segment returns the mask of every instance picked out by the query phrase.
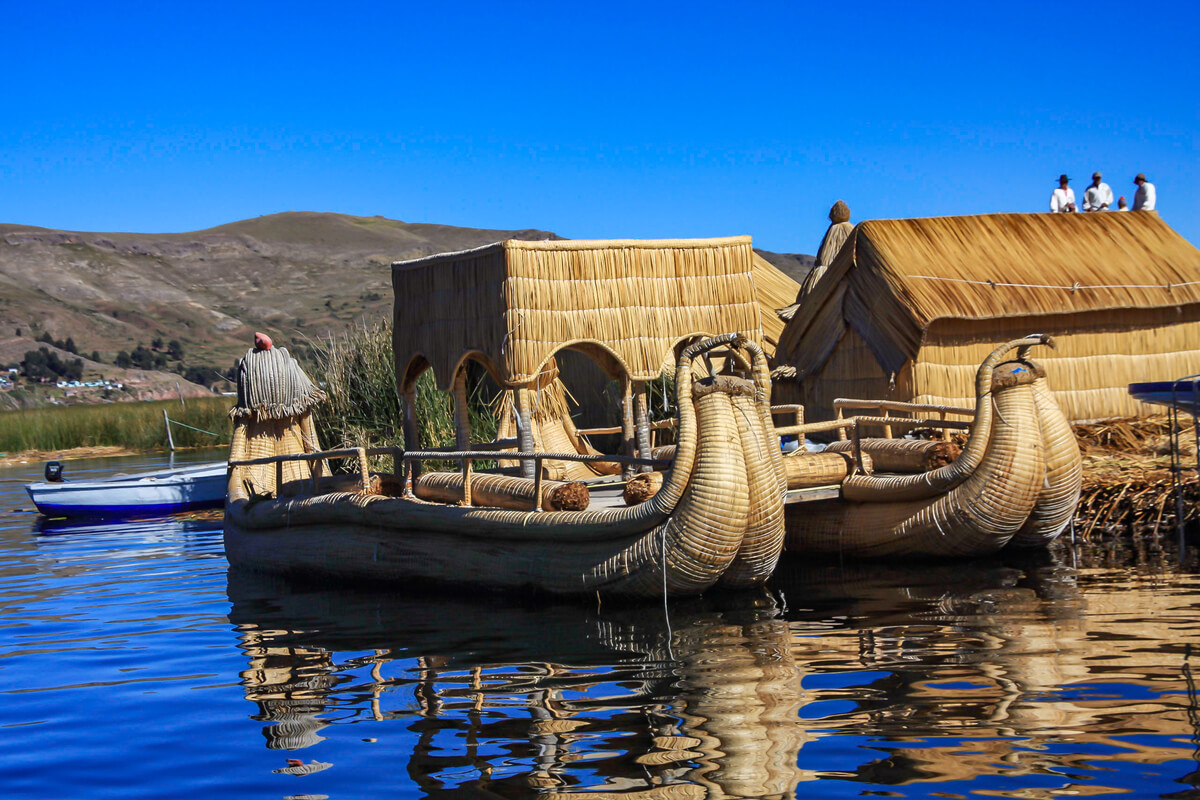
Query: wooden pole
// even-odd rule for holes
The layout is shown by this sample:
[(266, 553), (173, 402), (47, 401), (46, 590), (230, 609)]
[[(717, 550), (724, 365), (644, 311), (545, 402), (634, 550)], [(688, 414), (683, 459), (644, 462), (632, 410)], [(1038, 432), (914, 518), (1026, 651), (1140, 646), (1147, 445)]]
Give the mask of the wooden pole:
[[(626, 373), (622, 378), (622, 431), (621, 454), (628, 456), (635, 455), (636, 437), (634, 421), (634, 408), (632, 388), (632, 381)], [(622, 471), (623, 477), (627, 480), (634, 474), (635, 470), (627, 464)]]
[[(649, 384), (644, 381), (638, 381), (634, 389), (634, 403), (636, 430), (637, 456), (643, 458), (650, 458), (652, 454), (652, 448), (649, 406)], [(643, 466), (638, 468), (639, 472), (651, 471), (649, 467)]]
[(170, 421), (165, 408), (162, 410), (169, 446), (172, 453), (175, 449), (175, 446), (173, 442), (173, 438), (170, 426)]
[[(416, 415), (416, 390), (415, 381), (404, 388), (403, 429), (406, 450), (420, 450), (420, 439), (418, 423)], [(411, 477), (414, 479), (421, 474), (422, 468), (420, 462), (414, 462), (411, 467)]]
[[(518, 431), (518, 449), (522, 452), (534, 452), (536, 447), (532, 430), (533, 421), (530, 411), (530, 393), (527, 387), (518, 387), (514, 392), (514, 400), (516, 420)], [(534, 479), (537, 466), (534, 459), (522, 459), (521, 464), (522, 476), (529, 479)]]
[[(461, 452), (470, 450), (471, 431), (468, 408), (467, 387), (467, 372), (464, 365), (455, 375), (452, 388), (456, 438), (456, 446)], [(472, 462), (468, 459), (461, 459), (460, 466), (463, 476), (464, 495), (463, 504), (468, 506), (472, 505), (471, 496), (471, 474)]]

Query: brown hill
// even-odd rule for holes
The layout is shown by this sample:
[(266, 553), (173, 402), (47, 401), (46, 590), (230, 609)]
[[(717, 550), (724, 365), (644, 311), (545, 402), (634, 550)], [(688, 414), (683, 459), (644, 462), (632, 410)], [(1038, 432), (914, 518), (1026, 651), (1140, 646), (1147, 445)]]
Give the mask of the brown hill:
[(390, 261), (482, 245), (504, 238), (557, 238), (551, 233), (534, 230), (504, 231), (409, 223), (377, 217), (355, 217), (333, 213), (290, 212), (237, 222), (202, 231), (173, 234), (89, 233), (0, 224), (0, 335), (29, 340), (27, 349), (35, 348), (34, 338), (48, 332), (56, 339), (73, 338), (80, 352), (99, 351), (104, 361), (157, 337), (183, 342), (189, 364), (229, 364), (246, 349), (253, 329), (266, 329), (286, 343), (299, 333), (314, 336), (341, 329), (358, 317), (382, 315), (391, 307)]
[(782, 271), (798, 283), (803, 283), (804, 279), (812, 269), (815, 263), (815, 255), (776, 253), (755, 248), (755, 252), (777, 268)]
[[(478, 246), (507, 238), (538, 239), (561, 238), (543, 230), (490, 230), (405, 222), (379, 217), (357, 217), (334, 213), (288, 212), (240, 221), (201, 231), (174, 234), (90, 233), (0, 224), (0, 338), (8, 363), (40, 345), (34, 339), (48, 332), (55, 339), (73, 338), (79, 353), (98, 351), (107, 368), (119, 350), (130, 351), (157, 338), (182, 342), (188, 365), (226, 368), (247, 349), (254, 329), (269, 331), (282, 345), (340, 330), (362, 317), (375, 318), (391, 312), (390, 262)], [(758, 252), (797, 279), (802, 279), (807, 257)]]

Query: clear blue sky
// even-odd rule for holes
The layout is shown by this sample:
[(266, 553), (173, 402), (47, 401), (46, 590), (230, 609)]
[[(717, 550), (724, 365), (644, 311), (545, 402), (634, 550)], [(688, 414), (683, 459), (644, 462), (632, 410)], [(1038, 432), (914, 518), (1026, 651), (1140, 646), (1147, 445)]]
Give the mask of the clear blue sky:
[(1044, 210), (1059, 173), (1068, 172), (1079, 195), (1095, 169), (1132, 202), (1134, 173), (1144, 171), (1157, 186), (1161, 215), (1183, 235), (1200, 245), (1200, 5), (1193, 3), (690, 3), (270, 3), (73, 3), (0, 1), (6, 31), (0, 59), (7, 86), (0, 104), (0, 221), (79, 230), (188, 231), (284, 210), (319, 210), (476, 227), (548, 229), (572, 238), (679, 237), (752, 234), (757, 245), (775, 251), (815, 253), (833, 200), (846, 199), (855, 219)]

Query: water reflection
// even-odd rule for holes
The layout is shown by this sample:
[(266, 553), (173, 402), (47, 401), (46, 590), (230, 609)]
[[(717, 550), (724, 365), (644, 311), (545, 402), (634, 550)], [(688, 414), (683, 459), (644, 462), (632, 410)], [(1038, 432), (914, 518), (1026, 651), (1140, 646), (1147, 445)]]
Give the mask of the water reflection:
[(789, 797), (817, 791), (805, 781), (839, 781), (903, 796), (967, 792), (1026, 797), (1119, 791), (1149, 781), (1184, 789), (1194, 783), (1200, 716), (1190, 658), (1200, 638), (1194, 607), (1200, 586), (1196, 575), (1169, 573), (1169, 557), (1132, 571), (1070, 566), (1072, 559), (1042, 555), (1031, 559), (894, 566), (785, 560), (770, 593), (710, 597), (671, 604), (669, 624), (660, 606), (525, 605), (492, 597), (471, 599), (310, 588), (233, 572), (228, 580), (232, 611), (247, 665), (240, 678), (270, 749), (310, 751), (327, 763), (328, 742), (354, 723), (360, 741), (371, 741), (390, 725), (403, 726), (408, 778), (428, 795), (588, 797), (600, 798)]
[(403, 720), (416, 736), (408, 763), (408, 776), (431, 797), (469, 785), (477, 796), (506, 797), (536, 789), (541, 797), (566, 798), (585, 792), (592, 798), (792, 797), (800, 776), (794, 765), (806, 735), (797, 713), (804, 700), (800, 672), (790, 654), (790, 632), (773, 599), (764, 593), (672, 604), (669, 627), (661, 608), (649, 606), (585, 610), (577, 606), (521, 606), (489, 598), (479, 601), (401, 598), (387, 593), (307, 589), (275, 580), (230, 572), (231, 611), (249, 667), (240, 675), (247, 699), (256, 703), (268, 748), (299, 749), (317, 745), (328, 725)]
[(1188, 677), (1190, 648), (1200, 641), (1193, 604), (1200, 589), (1194, 576), (1175, 575), (1168, 584), (1161, 574), (1069, 568), (1043, 554), (1030, 560), (891, 566), (785, 564), (789, 595), (806, 597), (815, 607), (797, 616), (832, 628), (798, 634), (793, 643), (796, 660), (815, 676), (808, 684), (814, 702), (840, 701), (836, 712), (810, 722), (812, 733), (862, 736), (858, 746), (875, 757), (820, 772), (821, 777), (895, 786), (917, 782), (982, 781), (1037, 776), (1019, 796), (1040, 796), (1039, 790), (1080, 792), (1080, 782), (1113, 788), (1101, 773), (1121, 763), (1154, 765), (1192, 756), (1197, 729), (1196, 692)]

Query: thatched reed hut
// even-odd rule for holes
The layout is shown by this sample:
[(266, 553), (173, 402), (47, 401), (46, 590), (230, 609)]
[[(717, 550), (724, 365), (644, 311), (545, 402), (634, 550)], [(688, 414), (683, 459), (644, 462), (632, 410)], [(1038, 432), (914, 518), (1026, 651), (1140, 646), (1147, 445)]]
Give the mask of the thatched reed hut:
[[(467, 251), (432, 256), (392, 265), (395, 295), (394, 346), (398, 386), (410, 416), (415, 405), (415, 380), (425, 369), (432, 369), (440, 388), (461, 395), (467, 361), (480, 363), (501, 389), (512, 390), (517, 416), (529, 420), (551, 398), (541, 391), (556, 370), (555, 355), (565, 350), (580, 352), (622, 387), (622, 420), (626, 450), (632, 446), (633, 427), (646, 414), (650, 382), (658, 379), (664, 366), (674, 363), (677, 346), (703, 336), (737, 332), (771, 352), (775, 340), (764, 340), (764, 307), (769, 314), (769, 329), (776, 338), (783, 330), (773, 311), (797, 284), (753, 253), (750, 236), (698, 240), (506, 241)], [(416, 419), (406, 419), (406, 441), (416, 441)]]
[(1130, 382), (1175, 378), (1200, 372), (1200, 252), (1167, 225), (1156, 213), (1008, 214), (862, 222), (786, 326), (775, 357), (775, 402), (803, 402), (814, 420), (828, 415), (835, 397), (876, 398), (960, 406), (973, 404), (973, 379), (979, 363), (996, 343), (1033, 333), (1053, 334), (1059, 348), (1039, 355), (1056, 398), (1069, 419), (1078, 421), (1153, 414), (1152, 409), (1132, 399), (1126, 390)]

